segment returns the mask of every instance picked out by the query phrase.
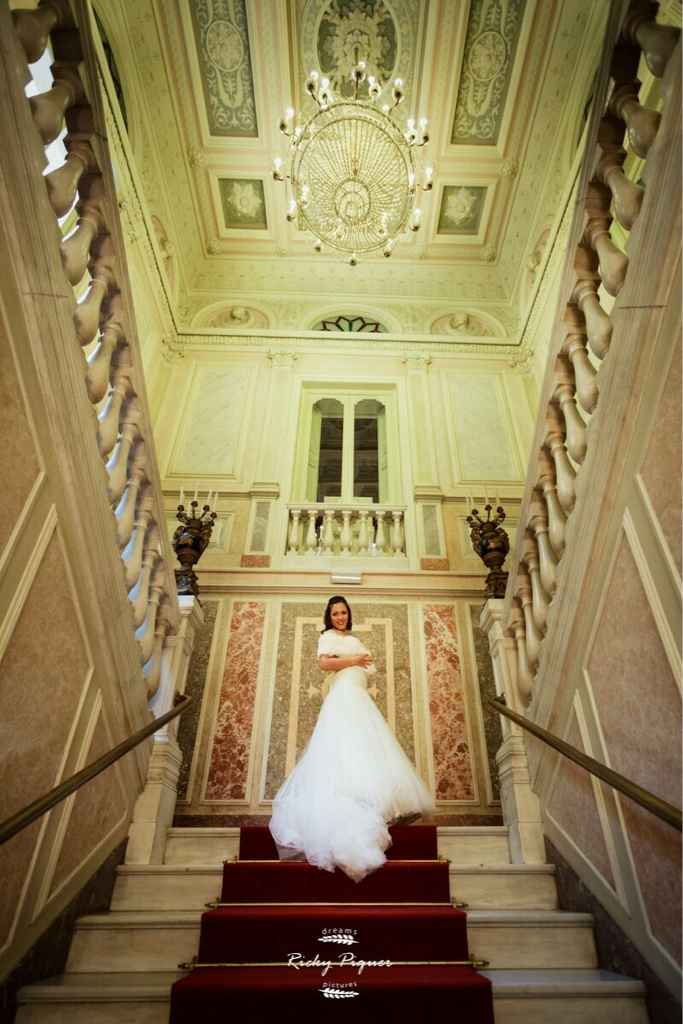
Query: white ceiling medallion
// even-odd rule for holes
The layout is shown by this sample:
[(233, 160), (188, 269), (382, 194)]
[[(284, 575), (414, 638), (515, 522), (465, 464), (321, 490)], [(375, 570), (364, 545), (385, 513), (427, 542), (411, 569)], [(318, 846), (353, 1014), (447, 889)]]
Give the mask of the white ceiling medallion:
[[(316, 251), (322, 251), (324, 245), (346, 256), (350, 265), (355, 266), (361, 256), (382, 252), (387, 257), (391, 255), (399, 236), (408, 230), (419, 231), (422, 213), (417, 201), (418, 193), (432, 189), (432, 168), (420, 166), (419, 153), (429, 140), (426, 118), (407, 120), (403, 129), (394, 118), (394, 111), (404, 98), (402, 80), (395, 79), (391, 91), (392, 104), (377, 105), (384, 87), (371, 75), (366, 76), (366, 64), (363, 60), (352, 69), (353, 96), (336, 100), (332, 94), (329, 80), (313, 70), (304, 84), (307, 92), (319, 107), (306, 121), (289, 107), (280, 123), (280, 130), (289, 140), (288, 169), (280, 156), (274, 160), (273, 178), (289, 183), (288, 221), (298, 219), (301, 227), (314, 235)], [(359, 99), (359, 87), (366, 82), (368, 99)]]

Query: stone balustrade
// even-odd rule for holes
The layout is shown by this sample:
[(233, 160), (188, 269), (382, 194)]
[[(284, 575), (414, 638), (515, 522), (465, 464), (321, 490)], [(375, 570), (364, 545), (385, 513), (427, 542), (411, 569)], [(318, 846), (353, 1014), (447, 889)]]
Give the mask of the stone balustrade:
[[(86, 6), (66, 0), (41, 0), (36, 10), (13, 12), (14, 29), (26, 59), (26, 81), (31, 77), (29, 65), (39, 60), (51, 43), (53, 56), (51, 88), (27, 99), (36, 131), (35, 144), (44, 150), (66, 129), (64, 162), (42, 178), (56, 222), (55, 246), (59, 246), (65, 278), (74, 291), (73, 340), (83, 351), (83, 401), (92, 404), (92, 425), (102, 462), (102, 485), (116, 522), (122, 574), (130, 603), (132, 632), (135, 638), (150, 701), (158, 690), (164, 658), (170, 659), (179, 621), (178, 605), (152, 438), (152, 431), (144, 393), (141, 358), (133, 318), (113, 180), (98, 103), (98, 86), (88, 69), (94, 66), (88, 30), (80, 31), (78, 21), (88, 18)], [(64, 219), (71, 227), (64, 238), (57, 222)]]
[[(553, 625), (552, 606), (561, 584), (560, 566), (573, 557), (568, 528), (586, 487), (590, 487), (589, 459), (599, 447), (609, 442), (594, 424), (605, 382), (613, 375), (614, 361), (619, 359), (618, 339), (613, 338), (613, 322), (602, 296), (618, 297), (631, 271), (629, 254), (615, 243), (612, 230), (614, 220), (629, 233), (643, 215), (644, 188), (627, 177), (622, 167), (629, 151), (645, 161), (651, 151), (666, 149), (667, 139), (662, 138), (663, 113), (641, 105), (637, 71), (642, 54), (651, 73), (660, 79), (665, 107), (681, 84), (676, 77), (678, 57), (672, 57), (680, 31), (652, 20), (651, 5), (635, 0), (624, 18), (594, 132), (579, 193), (584, 201), (575, 218), (574, 247), (563, 285), (564, 309), (549, 349), (550, 355), (539, 412), (540, 419), (520, 519), (518, 541), (508, 585), (503, 620), (506, 635), (514, 646), (517, 698), (525, 706), (533, 700), (546, 637)], [(649, 188), (657, 189), (648, 161), (640, 174)]]
[(291, 505), (288, 510), (288, 525), (286, 550), (287, 554), (356, 557), (406, 558), (404, 521), (405, 507), (377, 505), (359, 506), (358, 505), (323, 503)]

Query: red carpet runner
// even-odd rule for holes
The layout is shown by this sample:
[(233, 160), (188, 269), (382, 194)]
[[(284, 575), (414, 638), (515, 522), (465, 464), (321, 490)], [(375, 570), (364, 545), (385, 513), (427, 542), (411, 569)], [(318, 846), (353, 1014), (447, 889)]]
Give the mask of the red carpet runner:
[(448, 862), (437, 860), (436, 828), (428, 826), (393, 827), (387, 864), (356, 885), (341, 872), (328, 873), (298, 861), (278, 861), (276, 848), (267, 828), (242, 827), (239, 860), (225, 863), (220, 907), (203, 914), (197, 963), (223, 966), (199, 966), (173, 986), (170, 1024), (214, 1024), (241, 1019), (256, 1024), (295, 1022), (302, 1024), (347, 1020), (350, 1024), (375, 1024), (387, 1017), (429, 1024), (446, 1019), (476, 1024), (494, 1024), (490, 982), (471, 967), (451, 963), (468, 959), (466, 915), (450, 904)]

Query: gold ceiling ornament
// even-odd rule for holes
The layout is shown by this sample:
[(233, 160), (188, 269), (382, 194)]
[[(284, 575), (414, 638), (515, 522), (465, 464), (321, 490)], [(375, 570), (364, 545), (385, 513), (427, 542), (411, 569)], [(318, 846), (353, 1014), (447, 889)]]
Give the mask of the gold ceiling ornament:
[[(285, 159), (276, 157), (272, 176), (278, 181), (288, 182), (288, 222), (299, 218), (303, 226), (315, 236), (315, 249), (320, 253), (325, 245), (348, 257), (349, 264), (354, 267), (361, 256), (381, 252), (387, 257), (391, 255), (398, 239), (405, 231), (419, 231), (422, 215), (417, 199), (419, 193), (432, 190), (432, 167), (419, 167), (419, 151), (428, 143), (427, 118), (408, 118), (403, 129), (394, 118), (394, 111), (404, 98), (401, 78), (395, 80), (391, 89), (392, 103), (375, 106), (384, 89), (374, 76), (366, 74), (366, 64), (363, 60), (352, 69), (353, 97), (335, 99), (331, 92), (329, 80), (313, 70), (305, 82), (306, 92), (317, 102), (318, 110), (306, 120), (289, 107), (280, 123), (280, 130), (289, 139), (288, 170), (284, 171)], [(359, 98), (359, 88), (366, 81), (368, 99)]]

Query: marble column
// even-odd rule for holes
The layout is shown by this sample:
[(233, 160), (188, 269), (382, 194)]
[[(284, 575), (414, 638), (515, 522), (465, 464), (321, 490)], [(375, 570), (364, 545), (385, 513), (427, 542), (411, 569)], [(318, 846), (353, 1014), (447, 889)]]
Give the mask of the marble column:
[[(508, 827), (511, 863), (541, 864), (546, 861), (542, 820), (539, 800), (531, 789), (528, 762), (523, 729), (501, 715), (502, 744), (496, 755), (499, 776), (501, 801), (504, 823)], [(493, 667), (497, 695), (503, 695), (508, 706), (519, 713), (524, 713), (526, 709), (520, 706), (515, 681), (515, 656), (514, 641), (504, 633), (502, 621), (503, 599), (489, 599), (484, 606), (480, 620), (481, 628), (488, 637)]]
[[(130, 828), (126, 856), (126, 864), (163, 864), (167, 832), (173, 821), (182, 754), (177, 742), (178, 717), (154, 734), (152, 750), (145, 787), (136, 802)], [(182, 595), (178, 600), (180, 615), (180, 624), (177, 634), (167, 640), (162, 657), (161, 679), (151, 707), (156, 718), (172, 708), (175, 693), (184, 693), (190, 657), (196, 632), (203, 622), (203, 612), (196, 598)]]

